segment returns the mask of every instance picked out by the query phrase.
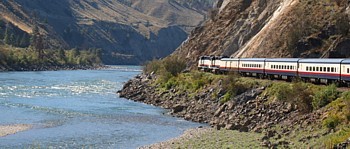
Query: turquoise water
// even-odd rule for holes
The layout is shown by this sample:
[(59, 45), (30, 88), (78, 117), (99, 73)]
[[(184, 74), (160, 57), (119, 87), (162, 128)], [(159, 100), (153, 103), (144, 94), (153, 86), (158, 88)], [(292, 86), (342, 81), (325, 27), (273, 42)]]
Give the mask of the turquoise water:
[(115, 92), (123, 87), (121, 86), (129, 79), (140, 73), (140, 67), (132, 66), (115, 66), (110, 69), (102, 70), (53, 71), (33, 72), (6, 72), (0, 73), (0, 125), (17, 124), (29, 124), (34, 125), (32, 129), (0, 138), (0, 148), (100, 148), (133, 148), (166, 140), (179, 135), (186, 129), (199, 126), (200, 124), (186, 121), (172, 117), (166, 114), (165, 110), (156, 107), (119, 98)]

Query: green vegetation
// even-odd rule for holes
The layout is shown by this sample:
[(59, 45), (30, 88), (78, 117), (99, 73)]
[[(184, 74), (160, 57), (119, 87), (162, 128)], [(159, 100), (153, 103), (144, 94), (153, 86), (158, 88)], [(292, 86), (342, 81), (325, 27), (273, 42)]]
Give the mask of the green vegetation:
[(334, 100), (338, 98), (339, 92), (338, 93), (337, 88), (334, 84), (329, 86), (328, 86), (322, 89), (315, 93), (314, 97), (313, 98), (312, 104), (314, 109), (318, 109), (325, 106)]
[(66, 67), (71, 68), (78, 66), (92, 66), (101, 64), (100, 55), (101, 50), (97, 49), (92, 49), (88, 50), (80, 51), (76, 49), (68, 50), (52, 50), (46, 49), (42, 51), (42, 57), (39, 57), (37, 51), (30, 48), (16, 48), (8, 46), (0, 46), (0, 69), (5, 70), (31, 70), (50, 69), (54, 69)]
[(47, 39), (41, 34), (39, 29), (36, 25), (33, 29), (33, 33), (29, 34), (21, 30), (17, 27), (9, 23), (0, 20), (0, 40), (2, 40), (5, 45), (0, 45), (0, 70), (15, 70), (19, 71), (24, 70), (42, 70), (53, 69), (72, 68), (92, 66), (99, 65), (101, 64), (101, 49), (92, 49), (84, 50), (74, 49), (70, 50), (56, 49), (55, 50), (47, 48), (46, 45)]
[(271, 102), (272, 101), (277, 101), (288, 102), (293, 104), (297, 106), (301, 111), (306, 113), (312, 111), (312, 97), (315, 89), (316, 91), (318, 87), (312, 84), (300, 82), (286, 83), (288, 82), (277, 82), (275, 83), (274, 83), (266, 89), (265, 94), (269, 96)]

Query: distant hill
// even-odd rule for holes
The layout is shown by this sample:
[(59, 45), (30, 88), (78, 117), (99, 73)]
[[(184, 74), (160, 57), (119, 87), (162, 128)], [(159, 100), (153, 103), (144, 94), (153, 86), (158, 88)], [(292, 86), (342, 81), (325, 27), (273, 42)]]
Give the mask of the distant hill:
[(190, 1), (182, 0), (78, 0), (30, 0), (10, 0), (6, 1), (0, 1), (1, 20), (9, 23), (27, 33), (30, 34), (36, 24), (39, 28), (40, 32), (45, 35), (47, 43), (47, 47), (52, 49), (59, 48), (69, 49), (74, 48), (86, 49), (91, 48), (99, 48), (103, 49), (103, 61), (107, 64), (139, 64), (154, 58), (160, 58), (168, 55), (174, 51), (187, 37), (188, 33), (194, 28), (202, 23), (206, 18), (207, 11), (212, 7), (215, 0), (194, 0)]

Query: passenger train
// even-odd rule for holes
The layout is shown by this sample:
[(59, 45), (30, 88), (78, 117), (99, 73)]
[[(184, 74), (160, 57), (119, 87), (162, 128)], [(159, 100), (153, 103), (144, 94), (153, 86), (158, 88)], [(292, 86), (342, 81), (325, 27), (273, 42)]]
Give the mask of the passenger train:
[(198, 69), (205, 71), (210, 71), (216, 73), (221, 73), (236, 72), (244, 76), (251, 76), (261, 78), (277, 79), (292, 80), (298, 78), (308, 82), (321, 83), (328, 84), (332, 83), (341, 84), (345, 84), (350, 85), (350, 59), (335, 59), (295, 58), (233, 58), (210, 56), (202, 56), (199, 60), (198, 65)]

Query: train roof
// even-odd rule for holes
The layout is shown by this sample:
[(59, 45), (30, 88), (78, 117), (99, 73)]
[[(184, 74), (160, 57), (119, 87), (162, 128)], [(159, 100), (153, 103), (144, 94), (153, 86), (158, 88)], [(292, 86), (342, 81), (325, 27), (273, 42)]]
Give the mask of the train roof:
[(334, 58), (321, 59), (320, 57), (319, 59), (313, 58), (309, 58), (311, 59), (301, 59), (300, 58), (299, 63), (342, 63), (340, 62), (344, 61), (344, 59)]
[(350, 64), (350, 59), (345, 59), (341, 62), (344, 64)]
[(267, 59), (265, 58), (240, 58), (240, 61), (258, 61), (259, 62), (264, 61)]
[(239, 58), (223, 58), (220, 60), (225, 61), (239, 61)]
[(270, 58), (266, 59), (266, 62), (297, 62), (301, 59), (299, 58)]

